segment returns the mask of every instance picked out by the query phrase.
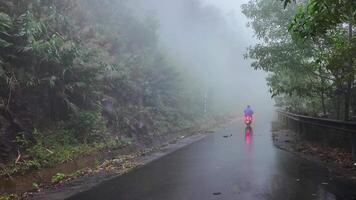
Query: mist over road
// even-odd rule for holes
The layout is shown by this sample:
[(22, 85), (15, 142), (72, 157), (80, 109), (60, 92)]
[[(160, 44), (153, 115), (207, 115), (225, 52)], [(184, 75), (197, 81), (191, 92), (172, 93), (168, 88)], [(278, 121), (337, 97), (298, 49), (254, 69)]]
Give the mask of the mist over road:
[(273, 104), (265, 79), (267, 75), (262, 71), (257, 71), (250, 67), (252, 61), (244, 58), (246, 52), (248, 47), (256, 44), (257, 40), (253, 36), (253, 30), (247, 26), (248, 20), (241, 12), (241, 5), (248, 2), (247, 0), (240, 0), (236, 1), (226, 0), (170, 0), (166, 1), (156, 0), (132, 0), (131, 7), (142, 17), (149, 15), (156, 17), (159, 26), (158, 31), (160, 44), (170, 57), (178, 63), (187, 68), (189, 72), (186, 76), (191, 76), (200, 81), (208, 94), (210, 110), (214, 112), (240, 112), (247, 104), (251, 104), (257, 109), (264, 112), (271, 112)]

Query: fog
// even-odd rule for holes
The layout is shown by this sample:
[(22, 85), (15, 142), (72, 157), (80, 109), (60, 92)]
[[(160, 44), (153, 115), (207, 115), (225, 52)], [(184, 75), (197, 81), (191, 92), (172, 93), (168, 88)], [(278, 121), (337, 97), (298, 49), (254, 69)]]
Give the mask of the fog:
[(161, 47), (167, 52), (169, 56), (182, 66), (187, 68), (194, 78), (200, 80), (204, 83), (209, 98), (208, 107), (215, 110), (235, 112), (240, 112), (248, 103), (258, 112), (271, 111), (273, 103), (269, 94), (265, 79), (266, 75), (264, 72), (253, 70), (250, 66), (251, 60), (243, 59), (248, 47), (257, 42), (253, 35), (253, 31), (247, 27), (248, 20), (241, 12), (241, 5), (248, 2), (245, 0), (137, 0), (133, 0), (131, 6), (141, 15), (153, 15), (158, 20), (159, 26), (159, 38)]

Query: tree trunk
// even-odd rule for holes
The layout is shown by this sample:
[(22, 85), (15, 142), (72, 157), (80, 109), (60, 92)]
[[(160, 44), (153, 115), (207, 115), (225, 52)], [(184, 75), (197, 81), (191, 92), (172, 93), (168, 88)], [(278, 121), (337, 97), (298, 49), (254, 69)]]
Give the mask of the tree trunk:
[(344, 120), (346, 121), (350, 120), (351, 101), (351, 93), (352, 83), (350, 77), (348, 77), (347, 86), (347, 88), (345, 94), (345, 100), (344, 104), (345, 102), (344, 108), (345, 106), (344, 113)]
[(341, 99), (339, 94), (337, 94), (337, 100), (336, 105), (337, 103), (336, 107), (337, 105), (337, 110), (336, 115), (337, 119), (340, 119), (341, 117)]
[(322, 109), (324, 117), (326, 116), (326, 112), (325, 99), (325, 91), (324, 84), (325, 86), (325, 81), (322, 74), (322, 70), (321, 66), (319, 66), (319, 70), (321, 85), (321, 94), (320, 92), (321, 97)]
[(321, 94), (322, 107), (324, 118), (326, 116), (326, 112), (325, 99), (325, 95), (323, 90)]
[[(346, 71), (348, 71), (347, 84), (347, 88), (345, 94), (345, 112), (344, 119), (346, 120), (350, 120), (351, 101), (352, 94), (351, 96), (352, 90), (354, 77), (353, 76), (353, 61), (351, 56), (350, 58), (349, 69)], [(349, 35), (349, 42), (352, 43), (353, 31), (352, 19), (351, 17), (349, 24), (349, 31), (348, 29)]]

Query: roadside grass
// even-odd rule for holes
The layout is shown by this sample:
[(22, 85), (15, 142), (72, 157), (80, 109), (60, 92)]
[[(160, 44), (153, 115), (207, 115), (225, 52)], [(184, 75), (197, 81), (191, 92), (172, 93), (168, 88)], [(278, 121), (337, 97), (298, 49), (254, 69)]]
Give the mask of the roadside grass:
[(80, 142), (74, 137), (72, 133), (66, 130), (62, 130), (57, 133), (46, 134), (40, 133), (36, 130), (35, 133), (36, 141), (36, 145), (23, 144), (24, 147), (27, 147), (20, 159), (8, 164), (0, 169), (0, 177), (10, 177), (14, 175), (22, 175), (29, 171), (53, 167), (57, 165), (72, 161), (79, 157), (89, 155), (94, 152), (106, 149), (116, 149), (127, 145), (130, 143), (121, 141), (119, 139), (112, 136), (105, 136), (95, 142), (88, 143), (86, 142)]
[(21, 199), (18, 195), (14, 194), (7, 194), (5, 195), (0, 195), (0, 200), (17, 200)]
[[(135, 142), (129, 139), (121, 140), (116, 136), (112, 134), (109, 134), (101, 116), (96, 112), (83, 112), (78, 116), (73, 116), (71, 123), (57, 125), (56, 127), (49, 130), (39, 130), (35, 129), (33, 132), (35, 142), (31, 143), (25, 136), (23, 133), (19, 133), (16, 138), (16, 142), (22, 147), (21, 153), (17, 159), (7, 164), (0, 167), (0, 178), (8, 177), (12, 180), (12, 176), (19, 175), (23, 175), (31, 171), (47, 168), (51, 168), (64, 163), (75, 160), (77, 158), (90, 155), (96, 152), (106, 149), (114, 150), (123, 147), (131, 145)], [(179, 124), (180, 130), (183, 127), (191, 128), (192, 127), (200, 127), (201, 124), (211, 124), (204, 120), (193, 123), (188, 123)], [(215, 123), (223, 120), (221, 119), (214, 119)], [(177, 132), (173, 130), (172, 132)]]

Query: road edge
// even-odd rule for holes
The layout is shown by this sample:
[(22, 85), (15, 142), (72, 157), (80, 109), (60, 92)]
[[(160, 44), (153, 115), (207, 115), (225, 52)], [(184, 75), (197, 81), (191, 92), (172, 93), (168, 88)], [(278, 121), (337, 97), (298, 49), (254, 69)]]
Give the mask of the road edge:
[(199, 141), (212, 134), (216, 132), (214, 128), (214, 131), (206, 131), (186, 137), (181, 136), (177, 139), (163, 144), (148, 150), (144, 151), (140, 156), (133, 158), (130, 162), (136, 163), (132, 168), (120, 170), (116, 170), (115, 168), (107, 170), (107, 169), (96, 171), (87, 175), (71, 180), (64, 182), (59, 185), (41, 189), (39, 192), (31, 193), (26, 193), (22, 199), (34, 200), (32, 199), (41, 200), (57, 200), (66, 199), (71, 197), (75, 195), (89, 190), (94, 187), (99, 185), (104, 182), (112, 179), (117, 178), (125, 174), (138, 170), (143, 167), (152, 162), (170, 154), (178, 150), (188, 146)]

